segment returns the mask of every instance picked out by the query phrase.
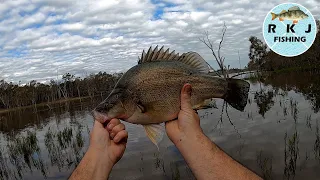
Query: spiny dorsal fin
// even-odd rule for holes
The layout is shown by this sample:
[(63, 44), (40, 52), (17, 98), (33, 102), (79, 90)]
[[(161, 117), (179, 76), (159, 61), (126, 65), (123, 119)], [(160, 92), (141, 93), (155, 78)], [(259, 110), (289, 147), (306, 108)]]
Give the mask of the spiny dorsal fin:
[[(147, 53), (146, 59), (147, 58), (148, 59), (152, 59), (152, 56), (154, 52), (152, 49), (152, 47), (150, 47)], [(154, 49), (157, 50), (157, 47)]]
[(282, 14), (288, 12), (285, 10), (283, 10), (279, 13)]
[(180, 56), (178, 52), (176, 55), (175, 51), (170, 52), (169, 47), (165, 52), (163, 45), (158, 51), (158, 46), (156, 46), (152, 51), (152, 47), (149, 48), (147, 53), (143, 50), (141, 57), (142, 58), (139, 58), (138, 64), (159, 61), (179, 61), (190, 66), (195, 69), (203, 73), (209, 73), (210, 70), (213, 70), (209, 64), (197, 53), (196, 52), (192, 52), (184, 53)]
[(147, 53), (145, 55), (145, 51), (143, 49), (143, 52), (141, 56), (141, 58), (139, 58), (138, 64), (147, 63), (147, 62), (162, 61), (171, 61), (178, 58), (179, 56), (179, 54), (175, 54), (175, 52), (174, 51), (170, 53), (168, 48), (165, 52), (163, 50), (164, 46), (161, 47), (159, 51), (157, 45), (153, 50), (152, 47), (149, 48)]
[(294, 6), (290, 8), (287, 10), (290, 11), (300, 10), (301, 9), (297, 6)]

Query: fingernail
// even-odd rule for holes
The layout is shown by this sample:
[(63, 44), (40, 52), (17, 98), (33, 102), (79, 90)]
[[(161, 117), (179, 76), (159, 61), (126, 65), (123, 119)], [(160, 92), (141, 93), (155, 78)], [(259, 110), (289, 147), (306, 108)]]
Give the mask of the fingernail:
[(109, 124), (108, 127), (109, 131), (110, 130), (115, 126), (113, 124)]
[(110, 135), (113, 139), (115, 134), (113, 133), (112, 133)]
[(191, 85), (187, 85), (186, 87), (186, 91), (191, 97), (192, 90)]
[(113, 141), (118, 142), (119, 138), (120, 137), (117, 137), (113, 139), (115, 140)]

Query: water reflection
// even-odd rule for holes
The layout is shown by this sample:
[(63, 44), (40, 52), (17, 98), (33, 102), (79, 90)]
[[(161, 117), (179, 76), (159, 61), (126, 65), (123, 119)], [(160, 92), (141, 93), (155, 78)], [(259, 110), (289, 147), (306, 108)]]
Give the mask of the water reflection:
[(17, 174), (21, 179), (22, 177), (22, 169), (23, 171), (27, 165), (27, 169), (28, 167), (31, 173), (34, 169), (40, 170), (43, 176), (47, 177), (46, 171), (47, 167), (45, 167), (45, 166), (42, 159), (41, 158), (41, 154), (40, 149), (38, 144), (38, 140), (36, 136), (36, 132), (27, 131), (26, 136), (16, 137), (12, 137), (8, 136), (7, 143), (8, 141), (7, 147), (11, 163), (15, 166), (17, 171), (13, 174), (12, 175), (17, 178)]
[(315, 157), (319, 162), (320, 164), (320, 139), (319, 128), (319, 124), (317, 120), (316, 125), (316, 134), (315, 132), (316, 136), (316, 139), (314, 145), (314, 149), (313, 147), (314, 151)]
[(320, 109), (320, 88), (319, 86), (320, 82), (319, 73), (307, 72), (287, 72), (289, 73), (276, 74), (272, 74), (267, 77), (264, 82), (267, 86), (269, 84), (275, 87), (280, 88), (286, 91), (288, 91), (292, 90), (297, 92), (301, 92), (307, 100), (309, 100), (311, 104), (314, 111), (314, 112), (318, 112)]
[(72, 164), (74, 166), (78, 165), (84, 153), (82, 152), (81, 151), (84, 144), (84, 139), (81, 132), (82, 128), (82, 124), (79, 124), (75, 127), (65, 127), (63, 130), (55, 132), (51, 129), (49, 128), (46, 134), (45, 135), (45, 146), (49, 153), (50, 160), (51, 162), (51, 166), (57, 166), (60, 172), (62, 168), (70, 168)]
[(284, 155), (284, 163), (285, 161), (284, 175), (285, 179), (293, 179), (296, 173), (297, 165), (297, 160), (299, 156), (299, 136), (297, 132), (296, 130), (291, 137), (288, 137), (288, 135), (289, 134), (285, 133), (285, 139), (284, 137), (285, 143), (284, 148), (285, 146)]
[[(68, 103), (60, 104), (53, 106), (48, 110), (44, 110), (38, 109), (37, 114), (27, 109), (14, 112), (9, 112), (5, 114), (1, 114), (2, 122), (0, 138), (2, 139), (0, 158), (0, 174), (3, 179), (29, 179), (25, 177), (31, 177), (36, 174), (41, 174), (40, 179), (46, 178), (57, 168), (59, 172), (68, 172), (73, 170), (79, 163), (84, 154), (85, 138), (89, 133), (89, 127), (78, 120), (85, 119), (88, 115), (84, 107), (91, 107), (90, 103), (84, 104), (77, 104), (73, 101)], [(11, 123), (11, 121), (21, 122), (23, 123)]]
[(273, 90), (267, 90), (261, 89), (261, 90), (256, 92), (254, 96), (255, 102), (256, 102), (259, 109), (259, 114), (261, 114), (264, 118), (265, 113), (274, 105), (274, 101), (273, 100), (274, 94)]
[[(222, 110), (222, 101), (217, 101), (217, 109), (212, 109), (199, 112), (202, 127), (207, 136), (216, 142), (220, 147), (234, 158), (257, 173), (265, 179), (316, 179), (320, 176), (320, 172), (316, 170), (320, 168), (320, 134), (319, 125), (320, 89), (315, 84), (319, 80), (313, 76), (301, 78), (295, 75), (277, 76), (272, 75), (262, 79), (265, 83), (257, 82), (252, 82), (248, 104), (244, 112), (240, 112), (230, 108)], [(0, 149), (0, 175), (2, 179), (42, 179), (47, 178), (66, 179), (79, 163), (84, 154), (89, 142), (89, 133), (93, 123), (90, 111), (101, 99), (92, 99), (62, 103), (37, 108), (35, 112), (34, 108), (0, 114), (0, 138), (1, 142)], [(152, 178), (159, 179), (196, 179), (178, 151), (166, 137), (161, 143), (159, 153), (145, 135), (142, 127), (126, 124), (129, 134), (127, 149), (124, 156), (114, 168), (109, 179), (148, 179)], [(306, 80), (310, 80), (309, 84)]]
[(273, 179), (272, 176), (272, 157), (265, 157), (265, 155), (264, 155), (262, 150), (260, 150), (258, 154), (257, 152), (257, 161), (258, 167), (259, 167), (262, 174), (261, 177), (265, 180), (269, 180)]

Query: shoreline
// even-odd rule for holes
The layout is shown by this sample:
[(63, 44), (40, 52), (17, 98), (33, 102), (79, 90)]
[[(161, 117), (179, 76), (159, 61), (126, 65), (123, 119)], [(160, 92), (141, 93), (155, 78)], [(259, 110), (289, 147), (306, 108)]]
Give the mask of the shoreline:
[[(79, 100), (82, 100), (90, 98), (90, 96), (86, 96), (84, 97), (80, 97), (79, 99), (79, 97), (64, 99), (57, 100), (52, 102), (42, 103), (37, 104), (34, 106), (39, 107), (46, 106), (54, 104), (62, 103), (67, 102)], [(24, 109), (31, 108), (35, 105), (27, 105), (29, 106), (13, 107), (15, 108), (5, 109), (0, 109), (0, 114), (5, 113), (12, 111), (14, 111)]]

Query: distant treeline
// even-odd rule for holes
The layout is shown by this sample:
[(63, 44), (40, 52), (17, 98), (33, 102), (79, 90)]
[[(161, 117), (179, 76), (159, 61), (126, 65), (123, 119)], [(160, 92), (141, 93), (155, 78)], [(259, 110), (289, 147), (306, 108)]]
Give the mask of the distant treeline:
[(253, 36), (249, 38), (251, 45), (249, 51), (249, 56), (250, 60), (247, 67), (251, 70), (259, 70), (274, 71), (286, 69), (291, 69), (296, 70), (300, 69), (315, 70), (319, 70), (320, 68), (320, 21), (317, 19), (317, 29), (318, 29), (316, 38), (312, 46), (304, 53), (298, 56), (294, 57), (287, 57), (281, 56), (273, 52), (272, 50), (268, 51), (267, 46), (259, 39)]
[(118, 80), (123, 74), (108, 74), (104, 72), (100, 72), (97, 74), (92, 74), (85, 78), (75, 77), (75, 75), (68, 73), (64, 74), (61, 80), (51, 80), (50, 83), (44, 84), (45, 83), (40, 83), (34, 80), (22, 86), (11, 82), (7, 82), (3, 80), (0, 80), (0, 109), (7, 109), (26, 106), (34, 105), (42, 103), (46, 103), (66, 99), (75, 98), (100, 96), (108, 94), (111, 91)]
[[(231, 68), (227, 70), (228, 74), (238, 73), (243, 72), (246, 68), (246, 67), (243, 69), (235, 68)], [(222, 71), (220, 70), (216, 70), (215, 73), (221, 75), (222, 75)]]

